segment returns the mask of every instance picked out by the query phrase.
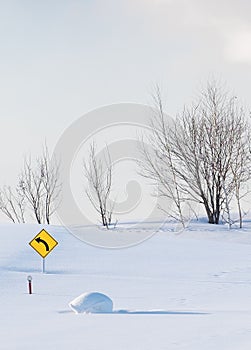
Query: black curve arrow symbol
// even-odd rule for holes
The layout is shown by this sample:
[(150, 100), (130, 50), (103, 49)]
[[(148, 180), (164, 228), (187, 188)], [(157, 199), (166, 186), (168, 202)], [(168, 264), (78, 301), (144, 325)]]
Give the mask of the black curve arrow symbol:
[(49, 246), (46, 241), (45, 241), (39, 237), (34, 240), (38, 243), (42, 242), (40, 243), (43, 243), (45, 245), (46, 251), (49, 251)]

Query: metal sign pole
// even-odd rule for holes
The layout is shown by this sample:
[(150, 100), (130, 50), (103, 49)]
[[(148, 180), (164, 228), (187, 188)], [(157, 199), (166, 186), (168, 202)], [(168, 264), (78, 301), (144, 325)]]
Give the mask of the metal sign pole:
[(42, 273), (45, 273), (45, 258), (42, 258)]

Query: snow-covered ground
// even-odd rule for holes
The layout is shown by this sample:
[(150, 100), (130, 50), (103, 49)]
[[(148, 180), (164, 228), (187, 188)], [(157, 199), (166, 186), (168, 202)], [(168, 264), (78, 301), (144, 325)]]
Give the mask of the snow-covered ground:
[[(44, 349), (103, 350), (176, 350), (250, 350), (251, 346), (251, 223), (245, 222), (245, 229), (229, 231), (226, 226), (217, 226), (200, 223), (191, 223), (187, 230), (179, 234), (170, 232), (167, 228), (141, 244), (125, 249), (101, 249), (84, 243), (68, 233), (64, 228), (55, 226), (47, 227), (48, 232), (60, 243), (46, 259), (46, 274), (41, 274), (41, 257), (27, 244), (43, 227), (36, 225), (24, 225), (4, 224), (0, 225), (0, 284), (0, 350)], [(74, 314), (68, 303), (81, 294), (87, 292), (101, 292), (113, 300), (113, 312), (101, 314)], [(27, 275), (32, 275), (34, 295), (27, 294)], [(114, 231), (109, 233), (109, 240), (120, 233)], [(94, 227), (88, 229), (90, 233), (96, 231)], [(100, 231), (102, 235), (106, 235), (106, 231)]]

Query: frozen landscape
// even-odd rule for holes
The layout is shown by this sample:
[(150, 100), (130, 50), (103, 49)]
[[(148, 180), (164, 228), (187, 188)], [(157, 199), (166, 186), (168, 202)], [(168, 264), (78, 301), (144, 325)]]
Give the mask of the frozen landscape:
[[(44, 1), (0, 1), (0, 97), (0, 166), (0, 350), (251, 350), (251, 37), (251, 0), (209, 0), (110, 0)], [(45, 257), (44, 261), (35, 248)]]
[[(192, 222), (186, 230), (179, 234), (168, 231), (168, 227), (141, 244), (125, 249), (102, 249), (88, 245), (68, 233), (63, 227), (56, 226), (44, 227), (60, 243), (46, 258), (46, 274), (41, 274), (41, 257), (27, 244), (43, 227), (35, 225), (0, 224), (1, 242), (0, 251), (1, 307), (0, 348), (4, 350), (43, 349), (108, 350), (163, 350), (169, 349), (192, 350), (249, 350), (251, 345), (251, 237), (250, 232), (251, 222), (246, 221), (243, 230), (233, 229), (229, 231), (225, 225), (211, 225), (201, 222)], [(113, 301), (113, 311), (109, 313), (86, 313), (76, 314), (69, 306), (70, 302), (83, 293), (97, 292), (106, 294)], [(33, 276), (33, 294), (29, 296), (27, 288), (27, 275)], [(119, 228), (117, 232), (99, 231), (104, 235), (119, 235)], [(89, 232), (96, 231), (95, 227), (88, 227)]]

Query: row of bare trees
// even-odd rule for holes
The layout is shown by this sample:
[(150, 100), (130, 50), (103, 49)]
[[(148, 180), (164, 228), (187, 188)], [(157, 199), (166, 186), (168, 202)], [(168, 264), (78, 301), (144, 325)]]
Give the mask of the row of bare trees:
[(59, 182), (59, 162), (55, 159), (50, 159), (50, 158), (47, 146), (45, 145), (41, 154), (33, 163), (30, 157), (25, 159), (24, 162), (23, 168), (18, 178), (18, 182), (15, 188), (8, 186), (4, 186), (0, 191), (0, 211), (4, 214), (14, 223), (25, 223), (31, 215), (39, 224), (44, 223), (51, 224), (51, 217), (59, 205), (60, 197), (61, 185)]
[[(142, 142), (142, 159), (139, 163), (141, 175), (153, 180), (157, 184), (157, 195), (170, 204), (167, 209), (161, 208), (168, 216), (181, 222), (184, 227), (188, 217), (188, 210), (194, 212), (197, 206), (203, 206), (210, 224), (218, 224), (222, 218), (231, 226), (234, 221), (232, 217), (233, 207), (237, 208), (239, 226), (242, 227), (243, 217), (242, 201), (249, 191), (248, 184), (251, 178), (251, 129), (243, 108), (239, 104), (237, 98), (228, 94), (215, 82), (210, 82), (201, 93), (197, 101), (188, 108), (184, 108), (183, 113), (171, 121), (164, 113), (163, 100), (158, 86), (153, 96), (154, 102), (153, 117), (151, 121), (152, 134), (148, 138), (148, 143)], [(37, 222), (50, 224), (52, 215), (58, 206), (61, 189), (59, 181), (59, 165), (56, 159), (50, 159), (46, 145), (41, 155), (33, 163), (29, 157), (24, 161), (24, 165), (15, 188), (5, 187), (0, 190), (0, 210), (14, 222), (25, 222), (28, 214), (31, 213)], [(105, 157), (98, 157), (95, 142), (89, 148), (89, 157), (84, 160), (84, 175), (88, 182), (86, 193), (89, 200), (101, 219), (101, 224), (108, 229), (114, 224), (113, 220), (114, 204), (110, 197), (112, 189), (113, 172), (112, 161), (107, 146)], [(151, 147), (145, 147), (150, 143)]]
[[(249, 193), (248, 183), (251, 178), (251, 129), (243, 108), (239, 105), (236, 97), (230, 95), (222, 89), (218, 83), (213, 81), (208, 83), (204, 91), (202, 91), (197, 101), (188, 108), (184, 108), (183, 113), (173, 120), (165, 116), (161, 92), (158, 86), (153, 96), (154, 101), (153, 116), (151, 122), (152, 133), (146, 142), (142, 138), (142, 158), (139, 162), (141, 175), (157, 182), (157, 195), (170, 204), (167, 209), (161, 208), (170, 217), (181, 222), (184, 228), (192, 213), (196, 215), (196, 208), (203, 206), (210, 224), (219, 224), (220, 220), (224, 220), (230, 227), (235, 221), (232, 217), (233, 207), (237, 208), (239, 226), (242, 227), (244, 213), (242, 207), (242, 200)], [(89, 158), (85, 162), (84, 169), (89, 185), (87, 195), (93, 206), (100, 215), (103, 226), (109, 227), (112, 219), (113, 207), (108, 210), (109, 198), (112, 185), (112, 162), (107, 148), (108, 159), (102, 160), (97, 158), (94, 144), (90, 147)], [(145, 145), (150, 144), (150, 148)]]

